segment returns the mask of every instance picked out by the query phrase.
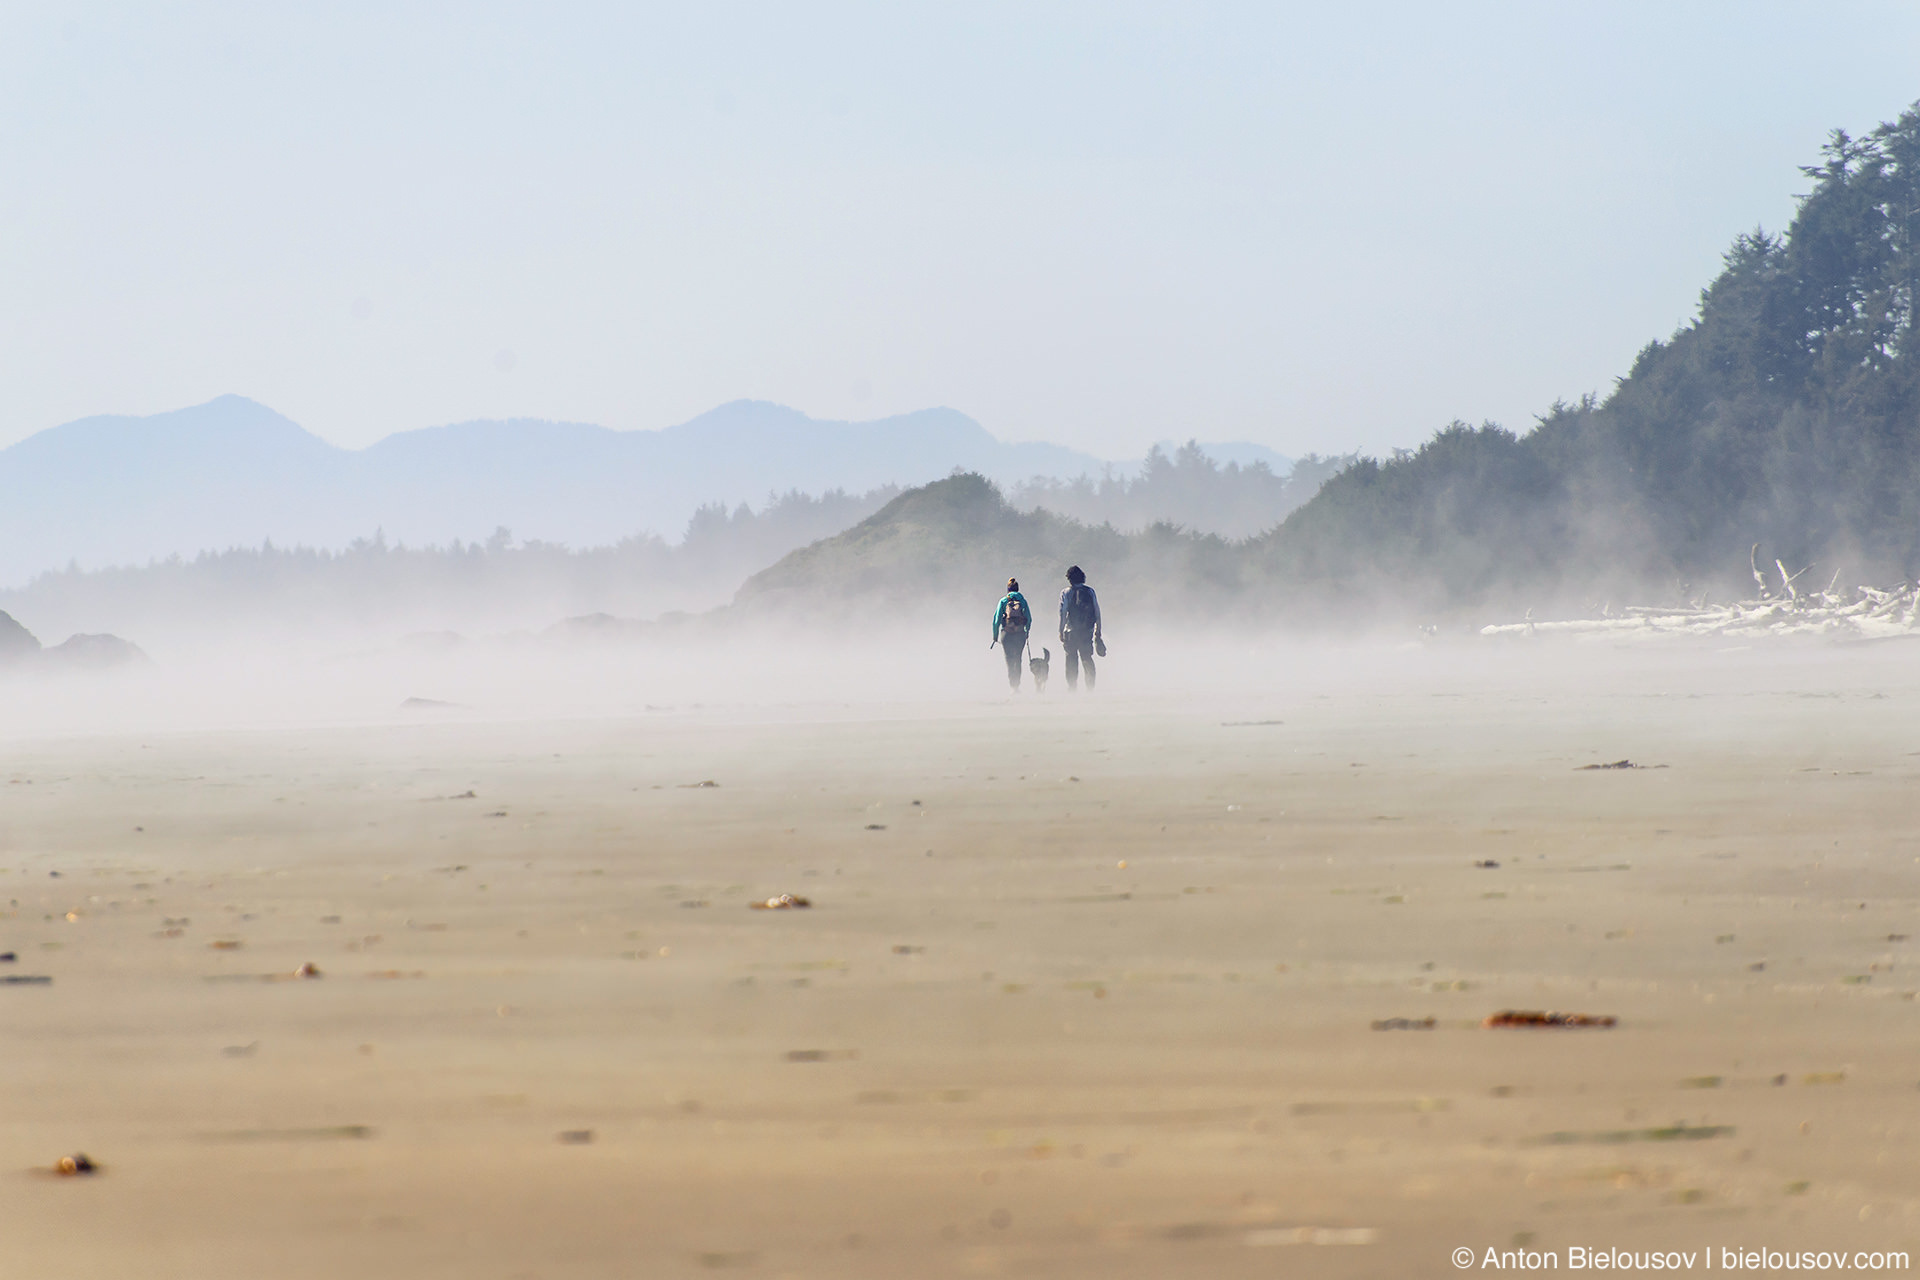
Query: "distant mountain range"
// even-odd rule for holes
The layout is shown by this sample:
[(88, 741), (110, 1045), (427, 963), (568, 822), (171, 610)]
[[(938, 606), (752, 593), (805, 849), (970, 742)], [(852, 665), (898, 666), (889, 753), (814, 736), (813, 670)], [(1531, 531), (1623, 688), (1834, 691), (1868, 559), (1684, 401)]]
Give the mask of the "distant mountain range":
[(206, 404), (148, 417), (100, 416), (53, 427), (0, 451), (0, 586), (75, 562), (89, 568), (272, 542), (337, 548), (381, 530), (388, 540), (418, 544), (484, 540), (502, 526), (518, 538), (592, 547), (647, 531), (677, 538), (696, 508), (713, 502), (761, 504), (770, 492), (850, 490), (922, 483), (961, 468), (1004, 481), (1097, 474), (1113, 464), (1061, 446), (1000, 441), (963, 413), (940, 407), (868, 422), (823, 421), (772, 403), (739, 400), (662, 431), (619, 431), (588, 424), (528, 420), (480, 421), (397, 433), (359, 451), (335, 447), (254, 400), (227, 395)]

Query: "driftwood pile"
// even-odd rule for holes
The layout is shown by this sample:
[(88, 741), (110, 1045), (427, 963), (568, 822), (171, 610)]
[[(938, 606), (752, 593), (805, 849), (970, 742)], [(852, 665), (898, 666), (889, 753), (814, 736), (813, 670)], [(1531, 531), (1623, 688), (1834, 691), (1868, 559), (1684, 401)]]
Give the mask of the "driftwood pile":
[(1530, 611), (1522, 622), (1482, 627), (1482, 636), (1565, 635), (1623, 640), (1651, 639), (1661, 637), (1829, 637), (1843, 639), (1878, 639), (1920, 635), (1920, 588), (1910, 581), (1886, 590), (1867, 586), (1840, 587), (1838, 570), (1825, 590), (1812, 593), (1797, 585), (1807, 570), (1790, 574), (1778, 559), (1772, 565), (1778, 584), (1758, 565), (1756, 555), (1752, 567), (1759, 598), (1720, 605), (1701, 601), (1674, 607), (1631, 606), (1618, 613), (1606, 606), (1599, 618), (1535, 622)]

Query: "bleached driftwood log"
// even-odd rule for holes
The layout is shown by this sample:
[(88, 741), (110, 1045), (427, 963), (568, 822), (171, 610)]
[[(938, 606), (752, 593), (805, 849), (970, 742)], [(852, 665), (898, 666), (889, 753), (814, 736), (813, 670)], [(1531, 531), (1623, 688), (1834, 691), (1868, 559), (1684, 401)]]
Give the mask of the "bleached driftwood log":
[(1524, 622), (1483, 626), (1482, 636), (1564, 635), (1625, 640), (1648, 640), (1663, 637), (1827, 636), (1868, 640), (1920, 634), (1920, 587), (1908, 582), (1892, 588), (1858, 587), (1838, 590), (1838, 570), (1825, 592), (1799, 592), (1793, 583), (1809, 570), (1790, 573), (1778, 558), (1773, 565), (1780, 579), (1776, 588), (1757, 565), (1757, 545), (1750, 561), (1760, 598), (1721, 605), (1698, 603), (1672, 607), (1628, 606), (1620, 617), (1608, 606), (1603, 617), (1560, 621), (1537, 621), (1529, 609)]

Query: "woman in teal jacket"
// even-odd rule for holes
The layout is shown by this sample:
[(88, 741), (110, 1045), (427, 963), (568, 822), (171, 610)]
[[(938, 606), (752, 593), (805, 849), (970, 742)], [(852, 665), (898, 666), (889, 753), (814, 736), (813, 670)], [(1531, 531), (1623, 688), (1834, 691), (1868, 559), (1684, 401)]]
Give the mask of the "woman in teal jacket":
[(1007, 584), (1007, 592), (999, 602), (994, 615), (992, 629), (994, 641), (1000, 643), (1006, 662), (1010, 688), (1017, 692), (1021, 683), (1022, 662), (1029, 632), (1032, 625), (1032, 613), (1016, 579), (1010, 578)]

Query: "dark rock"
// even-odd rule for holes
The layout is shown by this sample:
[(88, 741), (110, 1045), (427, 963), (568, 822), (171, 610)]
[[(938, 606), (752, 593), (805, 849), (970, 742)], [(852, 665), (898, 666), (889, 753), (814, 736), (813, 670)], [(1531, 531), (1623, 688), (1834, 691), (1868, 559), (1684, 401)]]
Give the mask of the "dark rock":
[(64, 641), (43, 651), (43, 659), (66, 667), (96, 670), (146, 664), (150, 661), (143, 651), (131, 642), (110, 634), (74, 634)]
[(0, 611), (0, 664), (26, 659), (38, 654), (42, 649), (38, 639), (20, 623), (4, 611)]

